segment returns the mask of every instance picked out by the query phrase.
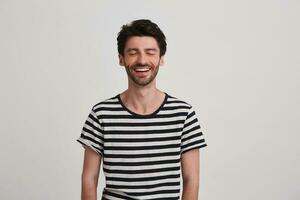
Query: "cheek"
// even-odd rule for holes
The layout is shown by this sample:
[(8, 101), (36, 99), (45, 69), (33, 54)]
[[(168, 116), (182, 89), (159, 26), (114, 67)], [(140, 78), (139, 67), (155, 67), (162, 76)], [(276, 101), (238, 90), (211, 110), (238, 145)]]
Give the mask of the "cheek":
[(148, 59), (148, 63), (156, 66), (156, 65), (160, 64), (160, 59), (156, 57), (151, 57)]
[(132, 57), (130, 58), (126, 58), (124, 61), (125, 64), (126, 62), (126, 65), (130, 66), (135, 64), (136, 63), (136, 59)]
[[(133, 66), (134, 65), (139, 64), (139, 59), (135, 57), (126, 57), (128, 58), (124, 59), (124, 65), (128, 66), (129, 67)], [(160, 58), (154, 57), (148, 57), (146, 60), (146, 62), (147, 64), (153, 66), (151, 67), (155, 67), (159, 65), (160, 65)]]
[(156, 59), (152, 61), (151, 64), (155, 66), (156, 67), (160, 65), (161, 64), (160, 59)]

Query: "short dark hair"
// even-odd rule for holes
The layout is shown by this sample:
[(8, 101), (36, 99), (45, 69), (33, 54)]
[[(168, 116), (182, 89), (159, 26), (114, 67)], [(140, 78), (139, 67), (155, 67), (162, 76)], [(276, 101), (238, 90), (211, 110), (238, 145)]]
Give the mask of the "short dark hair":
[(133, 36), (150, 36), (155, 38), (158, 44), (160, 51), (160, 56), (162, 56), (165, 54), (167, 45), (166, 40), (166, 38), (164, 34), (158, 26), (158, 25), (154, 23), (147, 19), (138, 19), (140, 20), (135, 20), (128, 24), (122, 25), (121, 30), (118, 34), (117, 40), (118, 48), (118, 52), (120, 55), (124, 55), (124, 51), (125, 45), (128, 39)]

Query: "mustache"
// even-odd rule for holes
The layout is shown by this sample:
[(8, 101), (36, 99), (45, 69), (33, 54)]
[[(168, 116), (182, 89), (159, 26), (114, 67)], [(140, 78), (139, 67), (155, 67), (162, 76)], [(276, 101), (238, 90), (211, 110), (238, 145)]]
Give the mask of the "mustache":
[(139, 68), (150, 67), (151, 65), (147, 63), (142, 63), (144, 64), (140, 63), (136, 63), (138, 64), (135, 64), (131, 67), (135, 68)]

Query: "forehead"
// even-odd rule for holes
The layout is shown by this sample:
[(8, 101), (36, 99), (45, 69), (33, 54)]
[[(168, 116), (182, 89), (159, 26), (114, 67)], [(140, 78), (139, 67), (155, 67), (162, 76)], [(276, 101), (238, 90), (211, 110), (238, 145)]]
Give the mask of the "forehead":
[(126, 42), (125, 49), (132, 48), (143, 49), (148, 48), (152, 48), (159, 49), (158, 43), (157, 42), (155, 38), (150, 36), (133, 36), (129, 38), (128, 38)]

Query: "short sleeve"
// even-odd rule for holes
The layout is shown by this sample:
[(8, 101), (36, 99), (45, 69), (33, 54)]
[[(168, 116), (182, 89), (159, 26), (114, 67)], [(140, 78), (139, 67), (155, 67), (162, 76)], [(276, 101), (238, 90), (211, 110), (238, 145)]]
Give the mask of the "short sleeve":
[(203, 135), (200, 125), (195, 112), (191, 106), (185, 121), (181, 137), (181, 154), (182, 154), (190, 150), (197, 148), (202, 148), (206, 146), (207, 146), (206, 142)]
[(99, 155), (103, 156), (104, 143), (103, 130), (98, 119), (93, 107), (90, 112), (86, 120), (82, 129), (80, 137), (76, 140), (80, 143), (85, 147), (88, 146), (98, 153)]

